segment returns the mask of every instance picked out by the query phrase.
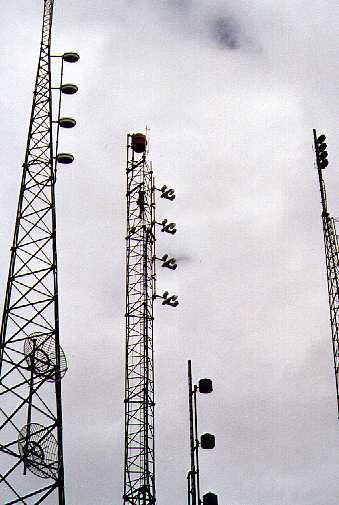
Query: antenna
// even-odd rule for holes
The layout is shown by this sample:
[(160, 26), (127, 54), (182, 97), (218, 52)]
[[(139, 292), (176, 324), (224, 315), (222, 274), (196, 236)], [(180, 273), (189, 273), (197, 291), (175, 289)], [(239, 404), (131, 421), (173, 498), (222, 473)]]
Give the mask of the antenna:
[(318, 173), (322, 207), (322, 218), (325, 252), (329, 305), (333, 355), (337, 397), (337, 406), (339, 415), (339, 396), (338, 383), (339, 361), (339, 346), (338, 323), (339, 284), (338, 279), (338, 269), (339, 261), (338, 244), (335, 221), (330, 215), (327, 208), (326, 188), (323, 178), (323, 171), (328, 165), (328, 159), (327, 146), (325, 142), (326, 138), (324, 134), (318, 136), (315, 129), (313, 131), (315, 153), (316, 155), (316, 164)]
[[(41, 45), (24, 163), (19, 198), (0, 336), (0, 490), (1, 502), (5, 505), (19, 504), (32, 505), (43, 503), (55, 494), (59, 505), (65, 505), (62, 429), (62, 404), (61, 381), (67, 370), (66, 357), (60, 345), (57, 264), (55, 187), (57, 163), (72, 163), (74, 157), (68, 153), (58, 153), (59, 128), (73, 128), (76, 120), (60, 117), (61, 95), (76, 93), (77, 87), (72, 84), (63, 84), (63, 62), (74, 63), (80, 58), (76, 53), (68, 53), (58, 56), (60, 63), (60, 85), (56, 88), (51, 87), (51, 61), (50, 46), (54, 0), (44, 0), (44, 6)], [(52, 89), (59, 90), (56, 119), (53, 121), (52, 98)], [(53, 123), (56, 123), (56, 143), (54, 139)]]
[(202, 434), (199, 442), (198, 427), (197, 393), (208, 394), (213, 391), (213, 387), (211, 379), (205, 378), (199, 380), (198, 385), (193, 385), (192, 376), (191, 360), (188, 360), (188, 383), (189, 405), (190, 444), (190, 456), (191, 466), (187, 476), (188, 489), (187, 491), (188, 505), (218, 505), (217, 495), (211, 492), (209, 492), (203, 495), (203, 500), (201, 500), (200, 487), (200, 476), (199, 453), (199, 448), (210, 450), (215, 447), (215, 435), (208, 433)]
[[(126, 341), (125, 396), (125, 449), (124, 472), (124, 501), (133, 505), (143, 505), (154, 504), (156, 500), (155, 483), (154, 422), (154, 375), (153, 342), (154, 301), (158, 298), (162, 299), (162, 304), (176, 307), (179, 303), (176, 295), (169, 296), (167, 290), (161, 297), (155, 293), (156, 284), (155, 261), (160, 259), (162, 266), (174, 271), (177, 267), (175, 259), (167, 255), (157, 258), (155, 252), (155, 231), (157, 223), (155, 219), (155, 187), (152, 166), (148, 159), (148, 145), (147, 129), (146, 133), (127, 134), (127, 225), (126, 248)], [(164, 230), (173, 235), (173, 227), (169, 227), (170, 231)]]

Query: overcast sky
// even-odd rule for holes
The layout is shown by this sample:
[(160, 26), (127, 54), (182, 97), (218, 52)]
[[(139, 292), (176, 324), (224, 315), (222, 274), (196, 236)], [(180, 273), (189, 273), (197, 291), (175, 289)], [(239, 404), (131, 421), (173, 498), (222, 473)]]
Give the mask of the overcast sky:
[[(75, 163), (59, 169), (57, 187), (58, 240), (62, 345), (68, 357), (69, 370), (63, 381), (66, 490), (67, 505), (119, 505), (123, 491), (123, 444), (125, 256), (125, 134), (150, 128), (150, 155), (158, 184), (176, 188), (175, 202), (159, 202), (157, 216), (177, 222), (178, 233), (168, 238), (158, 235), (158, 255), (167, 252), (178, 258), (177, 271), (158, 271), (158, 290), (179, 294), (179, 308), (155, 306), (156, 439), (157, 502), (161, 505), (185, 505), (189, 450), (187, 391), (187, 358), (191, 358), (195, 380), (209, 376), (214, 382), (214, 394), (199, 398), (199, 428), (216, 434), (216, 450), (201, 454), (201, 489), (218, 493), (220, 505), (337, 505), (339, 492), (338, 426), (317, 173), (313, 166), (312, 127), (327, 134), (329, 166), (325, 173), (331, 214), (339, 216), (337, 164), (339, 148), (337, 137), (339, 57), (338, 37), (339, 5), (335, 0), (254, 1), (244, 0), (96, 0), (55, 0), (53, 54), (75, 49), (81, 54), (79, 64), (65, 66), (65, 80), (79, 85), (79, 94), (63, 99), (63, 113), (77, 119), (76, 130), (62, 133), (60, 150), (74, 153)], [(39, 48), (43, 1), (18, 0), (1, 4), (0, 33), (0, 92), (1, 183), (0, 288), (3, 299)]]

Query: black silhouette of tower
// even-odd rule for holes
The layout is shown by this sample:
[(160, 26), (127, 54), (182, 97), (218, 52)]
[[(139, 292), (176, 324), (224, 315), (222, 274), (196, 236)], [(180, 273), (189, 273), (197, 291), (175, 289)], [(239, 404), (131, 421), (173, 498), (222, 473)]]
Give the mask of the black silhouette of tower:
[[(60, 84), (52, 88), (50, 43), (54, 0), (44, 0), (43, 20), (40, 53), (33, 99), (25, 158), (23, 168), (3, 314), (0, 337), (0, 500), (3, 505), (21, 504), (30, 505), (44, 503), (65, 505), (62, 423), (61, 381), (67, 370), (66, 357), (60, 345), (59, 324), (56, 231), (55, 187), (57, 163), (71, 163), (74, 159), (70, 153), (57, 153), (59, 133), (60, 128), (72, 128), (76, 123), (74, 119), (60, 116), (61, 95), (74, 94), (78, 90), (76, 85), (63, 83), (63, 62), (76, 62), (80, 57), (75, 53), (67, 53), (56, 57), (60, 63)], [(55, 120), (53, 120), (52, 100), (53, 90), (57, 93)]]
[(127, 135), (127, 195), (126, 276), (126, 357), (125, 382), (125, 452), (124, 475), (124, 502), (136, 505), (146, 505), (155, 503), (154, 406), (153, 317), (153, 305), (156, 298), (162, 299), (162, 305), (178, 306), (177, 295), (169, 295), (166, 290), (161, 297), (155, 294), (155, 260), (160, 260), (163, 267), (175, 270), (177, 266), (175, 259), (167, 255), (157, 258), (155, 252), (155, 227), (160, 224), (162, 233), (176, 234), (176, 223), (169, 223), (166, 219), (158, 224), (155, 219), (155, 190), (160, 191), (162, 199), (175, 200), (174, 190), (164, 186), (158, 190), (154, 184), (152, 165), (148, 162), (147, 141), (146, 135), (139, 133)]
[(328, 165), (328, 158), (327, 148), (325, 135), (317, 136), (316, 130), (313, 130), (315, 154), (316, 154), (316, 162), (319, 180), (322, 209), (322, 219), (324, 240), (328, 291), (331, 329), (333, 353), (337, 396), (338, 414), (339, 412), (338, 378), (339, 366), (339, 345), (338, 324), (339, 294), (338, 273), (339, 257), (338, 240), (336, 230), (335, 221), (328, 211), (327, 204), (325, 184), (323, 178), (323, 171)]

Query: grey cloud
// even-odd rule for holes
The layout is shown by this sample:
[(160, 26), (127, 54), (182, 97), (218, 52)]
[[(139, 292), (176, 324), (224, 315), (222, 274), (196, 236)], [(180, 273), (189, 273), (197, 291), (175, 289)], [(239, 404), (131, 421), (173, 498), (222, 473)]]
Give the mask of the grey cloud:
[(230, 5), (226, 5), (222, 2), (212, 2), (207, 5), (203, 2), (195, 0), (157, 2), (151, 1), (152, 15), (159, 15), (165, 24), (169, 23), (170, 31), (175, 32), (180, 36), (185, 35), (190, 39), (198, 36), (200, 42), (207, 43), (211, 39), (224, 48), (229, 49), (238, 49), (242, 44), (242, 33), (241, 35), (242, 24), (240, 21), (241, 14), (241, 9), (237, 11)]
[(239, 24), (234, 17), (230, 16), (224, 17), (219, 17), (213, 21), (211, 31), (213, 38), (217, 41), (219, 45), (228, 49), (238, 49), (240, 46), (240, 28)]
[(180, 253), (182, 254), (176, 254), (175, 257), (176, 258), (177, 262), (181, 263), (193, 261), (191, 260), (193, 259), (191, 255)]

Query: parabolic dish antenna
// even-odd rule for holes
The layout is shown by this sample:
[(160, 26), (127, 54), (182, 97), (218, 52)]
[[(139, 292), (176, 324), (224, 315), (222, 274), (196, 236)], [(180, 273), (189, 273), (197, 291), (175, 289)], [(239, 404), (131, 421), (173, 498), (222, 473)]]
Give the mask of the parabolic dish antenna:
[[(54, 333), (33, 333), (25, 340), (24, 347), (24, 353), (26, 357), (26, 361), (30, 370), (34, 367), (34, 374), (40, 377), (47, 377), (47, 381), (54, 382), (55, 380), (55, 374), (57, 362), (56, 355), (55, 342)], [(60, 378), (63, 378), (67, 370), (67, 362), (66, 357), (60, 345), (59, 347), (60, 361)]]
[[(29, 425), (25, 425), (21, 430), (18, 437), (18, 446), (20, 455), (23, 457), (26, 467), (30, 472), (39, 477), (44, 478), (57, 478), (58, 470), (58, 445), (56, 439), (49, 429), (37, 423), (32, 423)], [(27, 439), (27, 432), (28, 434), (28, 442)]]

